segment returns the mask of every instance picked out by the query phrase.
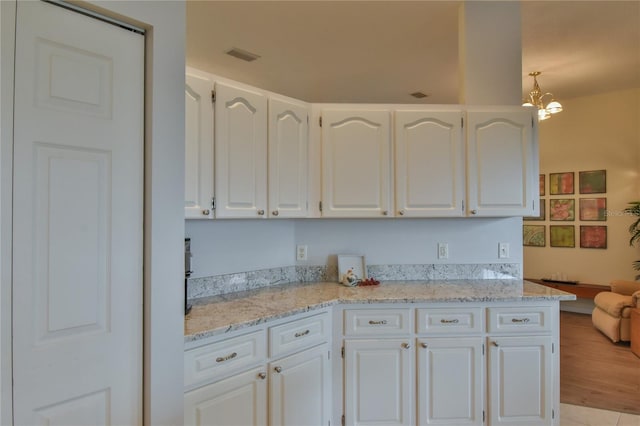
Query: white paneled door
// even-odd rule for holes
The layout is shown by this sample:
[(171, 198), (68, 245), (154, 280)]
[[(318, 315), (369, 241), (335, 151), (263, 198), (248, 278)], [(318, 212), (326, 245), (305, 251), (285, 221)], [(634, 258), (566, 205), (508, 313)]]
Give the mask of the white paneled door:
[(134, 425), (142, 422), (142, 300), (143, 126), (144, 35), (44, 2), (17, 2), (15, 91), (13, 254), (13, 345), (14, 421), (16, 425)]

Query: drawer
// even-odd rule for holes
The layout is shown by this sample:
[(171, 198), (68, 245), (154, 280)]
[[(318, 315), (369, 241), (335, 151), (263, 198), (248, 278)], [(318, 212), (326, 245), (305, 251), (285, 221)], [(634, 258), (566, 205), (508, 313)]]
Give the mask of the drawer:
[(483, 322), (484, 316), (482, 307), (475, 308), (454, 308), (432, 309), (426, 308), (417, 310), (417, 333), (438, 335), (447, 334), (463, 334), (482, 333), (484, 330)]
[(330, 334), (329, 325), (329, 316), (326, 312), (322, 314), (311, 316), (269, 328), (269, 346), (270, 356), (273, 357), (295, 350), (301, 350), (327, 341)]
[(547, 333), (551, 333), (551, 324), (552, 318), (551, 307), (537, 307), (492, 308), (488, 308), (488, 333), (505, 333), (514, 332), (521, 333), (526, 332)]
[(189, 386), (210, 381), (223, 374), (227, 374), (261, 362), (265, 362), (266, 358), (265, 332), (261, 330), (256, 332), (250, 333), (186, 351), (184, 364), (185, 374), (185, 386)]
[(379, 336), (409, 334), (412, 332), (411, 315), (411, 309), (348, 309), (344, 311), (344, 332), (345, 336)]

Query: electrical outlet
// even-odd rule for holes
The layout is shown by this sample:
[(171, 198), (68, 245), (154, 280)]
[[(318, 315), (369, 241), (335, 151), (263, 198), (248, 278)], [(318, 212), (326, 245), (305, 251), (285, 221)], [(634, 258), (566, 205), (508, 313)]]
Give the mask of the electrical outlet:
[(501, 258), (509, 258), (509, 243), (499, 243), (498, 246), (498, 257)]
[(299, 261), (306, 261), (308, 257), (307, 255), (308, 249), (307, 245), (297, 245), (296, 248), (296, 260)]
[(437, 245), (437, 249), (438, 259), (448, 259), (449, 255), (448, 247), (448, 243), (438, 243)]

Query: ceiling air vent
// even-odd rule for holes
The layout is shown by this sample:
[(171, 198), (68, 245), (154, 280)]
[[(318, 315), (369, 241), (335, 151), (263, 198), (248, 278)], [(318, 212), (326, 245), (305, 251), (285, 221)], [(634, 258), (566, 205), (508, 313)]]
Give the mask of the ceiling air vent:
[(237, 48), (234, 47), (226, 52), (225, 53), (229, 55), (245, 61), (250, 62), (260, 58), (260, 56), (256, 54)]
[(427, 97), (428, 95), (424, 93), (420, 92), (415, 92), (410, 94), (412, 96), (419, 99)]

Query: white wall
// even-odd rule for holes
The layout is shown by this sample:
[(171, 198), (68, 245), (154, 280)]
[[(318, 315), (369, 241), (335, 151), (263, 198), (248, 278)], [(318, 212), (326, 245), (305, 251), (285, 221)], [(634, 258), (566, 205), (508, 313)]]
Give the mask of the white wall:
[(191, 237), (192, 265), (193, 273), (192, 277), (202, 277), (295, 265), (294, 220), (275, 220), (186, 220), (186, 237)]
[[(308, 261), (297, 263), (301, 265), (324, 265), (336, 262), (334, 254), (365, 254), (367, 264), (420, 264), (443, 263), (455, 264), (476, 263), (522, 263), (521, 218), (484, 219), (476, 218), (460, 219), (387, 219), (355, 220), (297, 220), (295, 231), (295, 244), (308, 245)], [(437, 260), (437, 242), (445, 242), (449, 244), (449, 259)], [(505, 242), (510, 244), (510, 257), (506, 259), (498, 259), (498, 242)]]
[[(462, 218), (458, 219), (308, 219), (286, 220), (186, 220), (186, 236), (191, 238), (191, 248), (193, 255), (193, 277), (201, 277), (296, 265), (322, 266), (335, 264), (337, 254), (361, 254), (366, 256), (367, 264), (426, 264), (439, 263), (456, 264), (497, 263), (522, 263), (521, 218)], [(308, 261), (295, 261), (295, 245), (308, 245)], [(449, 246), (449, 259), (437, 259), (437, 242), (446, 242)], [(498, 242), (510, 244), (510, 255), (508, 259), (498, 259)]]
[(11, 243), (12, 221), (11, 217), (12, 173), (13, 105), (13, 73), (15, 30), (15, 2), (3, 1), (0, 4), (0, 52), (2, 60), (0, 64), (0, 425), (11, 424), (12, 420), (12, 403), (11, 326), (11, 266), (12, 262)]
[[(578, 171), (606, 169), (607, 194), (580, 195), (576, 187), (575, 196), (555, 196), (545, 195), (548, 209), (549, 198), (574, 198), (576, 202), (576, 222), (549, 222), (548, 213), (546, 222), (526, 222), (530, 224), (545, 224), (547, 234), (547, 244), (546, 248), (524, 247), (524, 276), (532, 278), (550, 277), (552, 273), (562, 272), (572, 279), (587, 283), (606, 284), (615, 279), (633, 279), (637, 272), (632, 269), (631, 261), (640, 259), (640, 249), (629, 246), (628, 227), (632, 221), (632, 217), (615, 215), (623, 210), (629, 201), (640, 200), (640, 89), (562, 100), (565, 111), (540, 124), (539, 138), (540, 148), (540, 172), (546, 175), (548, 188), (548, 173), (575, 171), (578, 185)], [(605, 222), (579, 222), (577, 203), (580, 197), (607, 197), (607, 209), (613, 213)], [(579, 248), (579, 225), (606, 225), (608, 229), (607, 250)], [(551, 248), (548, 241), (550, 224), (576, 224), (576, 248)]]

